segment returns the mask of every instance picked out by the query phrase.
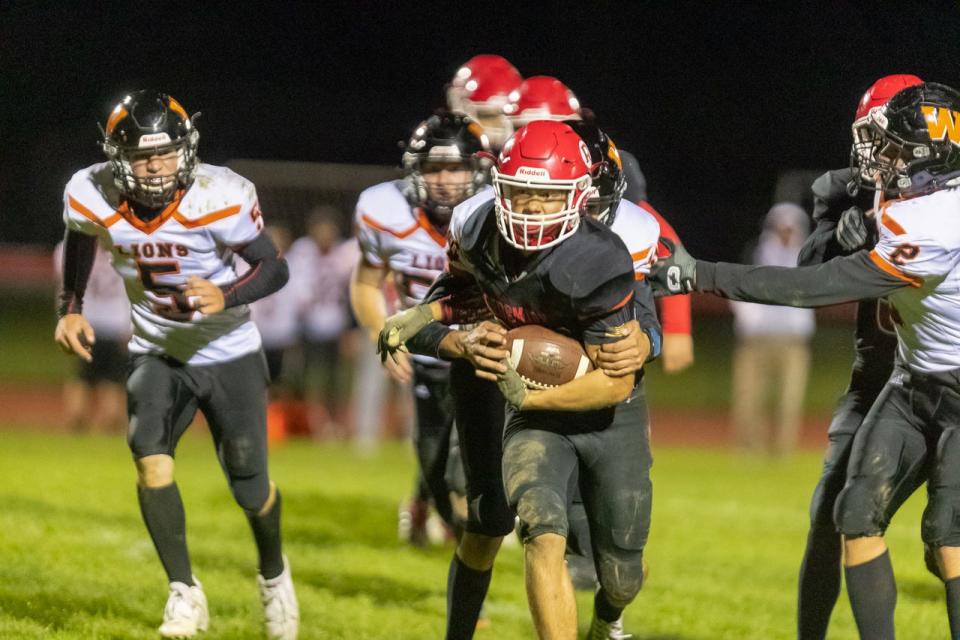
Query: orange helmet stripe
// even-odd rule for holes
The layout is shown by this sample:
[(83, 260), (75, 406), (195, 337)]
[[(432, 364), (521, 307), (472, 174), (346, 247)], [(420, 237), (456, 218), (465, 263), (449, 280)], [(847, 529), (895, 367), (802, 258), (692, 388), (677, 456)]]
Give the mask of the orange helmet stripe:
[(106, 125), (106, 131), (107, 135), (111, 135), (118, 122), (128, 115), (128, 112), (122, 104), (121, 105), (117, 105), (108, 118)]
[(188, 121), (189, 117), (186, 111), (178, 101), (173, 98), (168, 96), (169, 104), (169, 108), (179, 114), (183, 119)]

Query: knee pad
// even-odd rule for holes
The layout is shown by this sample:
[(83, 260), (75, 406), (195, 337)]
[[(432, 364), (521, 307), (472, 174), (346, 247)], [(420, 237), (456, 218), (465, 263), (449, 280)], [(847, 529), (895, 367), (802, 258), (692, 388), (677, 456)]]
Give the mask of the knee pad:
[(513, 531), (515, 523), (515, 515), (508, 505), (502, 493), (494, 491), (473, 497), (468, 503), (468, 514), (466, 528), (470, 532), (484, 535), (490, 537), (502, 537)]
[(930, 497), (923, 514), (921, 528), (921, 537), (927, 547), (954, 546), (960, 546), (960, 490), (949, 488), (938, 489)]
[(243, 510), (250, 515), (258, 515), (268, 499), (270, 494), (269, 483), (266, 473), (260, 475), (248, 477), (230, 477), (230, 485), (232, 493), (236, 501)]
[(600, 553), (597, 559), (598, 579), (606, 599), (610, 605), (619, 608), (625, 607), (631, 603), (642, 588), (645, 576), (642, 551), (617, 549)]
[(882, 482), (857, 479), (845, 487), (840, 493), (835, 504), (834, 517), (837, 530), (846, 536), (874, 536), (883, 534), (888, 524), (887, 506), (892, 495), (892, 487)]
[(547, 487), (539, 486), (534, 486), (522, 491), (517, 502), (516, 512), (520, 520), (520, 538), (525, 541), (545, 533), (553, 533), (566, 537), (568, 526), (566, 512), (566, 501), (555, 491)]
[(266, 464), (266, 454), (254, 439), (240, 436), (221, 443), (221, 457), (235, 500), (248, 513), (255, 514), (259, 512), (269, 497), (269, 481)]

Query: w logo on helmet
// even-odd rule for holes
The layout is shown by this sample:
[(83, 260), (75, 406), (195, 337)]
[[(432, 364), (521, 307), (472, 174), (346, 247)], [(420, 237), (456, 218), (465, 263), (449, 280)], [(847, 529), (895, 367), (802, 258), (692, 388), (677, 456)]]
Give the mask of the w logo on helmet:
[(949, 140), (954, 146), (960, 146), (960, 113), (946, 108), (926, 105), (921, 105), (921, 109), (925, 119), (929, 135), (932, 140)]

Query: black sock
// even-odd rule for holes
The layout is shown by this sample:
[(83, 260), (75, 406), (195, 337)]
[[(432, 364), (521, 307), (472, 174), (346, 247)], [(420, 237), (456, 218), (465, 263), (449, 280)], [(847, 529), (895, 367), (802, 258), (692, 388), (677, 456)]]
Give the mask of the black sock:
[(894, 611), (897, 597), (895, 581), (889, 555), (886, 550), (882, 555), (866, 563), (845, 568), (848, 594), (860, 637), (872, 640), (891, 640), (895, 637), (894, 630)]
[(455, 553), (449, 568), (447, 591), (447, 621), (446, 640), (469, 640), (473, 637), (480, 612), (488, 590), (492, 574), (492, 569), (485, 571), (474, 570), (466, 566)]
[(798, 597), (798, 640), (821, 640), (825, 638), (831, 614), (839, 595), (841, 587), (842, 545), (841, 536), (830, 527), (818, 527), (814, 525), (809, 532), (806, 549), (800, 569)]
[(960, 640), (960, 576), (946, 581), (945, 584), (947, 607), (951, 636), (952, 640)]
[(281, 496), (279, 490), (276, 490), (274, 503), (269, 511), (264, 515), (247, 514), (259, 555), (259, 573), (266, 579), (275, 578), (283, 572), (283, 565), (280, 528), (281, 506)]
[(623, 611), (623, 608), (616, 607), (610, 604), (605, 596), (602, 586), (595, 594), (594, 605), (595, 614), (599, 619), (609, 623), (614, 622), (619, 619)]
[(161, 488), (151, 488), (138, 486), (138, 498), (142, 516), (170, 582), (180, 582), (190, 585), (194, 585), (185, 536), (185, 516), (182, 501), (176, 482)]

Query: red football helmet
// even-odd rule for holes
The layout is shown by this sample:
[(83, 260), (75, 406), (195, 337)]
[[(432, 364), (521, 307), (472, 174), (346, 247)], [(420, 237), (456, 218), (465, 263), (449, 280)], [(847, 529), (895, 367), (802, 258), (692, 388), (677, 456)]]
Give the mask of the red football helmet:
[(503, 109), (511, 92), (521, 85), (522, 77), (515, 67), (501, 56), (489, 54), (476, 55), (461, 66), (457, 71), (447, 90), (447, 100), (450, 110), (468, 115), (480, 123), (493, 146), (500, 147), (512, 131), (508, 122), (503, 115)]
[(861, 185), (868, 187), (874, 187), (876, 178), (874, 169), (877, 163), (877, 155), (880, 150), (881, 137), (877, 133), (877, 128), (872, 126), (874, 117), (882, 117), (880, 110), (893, 96), (905, 88), (924, 83), (919, 77), (909, 74), (893, 74), (878, 79), (864, 94), (858, 104), (855, 119), (852, 126), (853, 142), (851, 153), (851, 163), (859, 174)]
[(527, 79), (514, 91), (510, 93), (508, 102), (504, 108), (504, 112), (516, 129), (535, 120), (563, 120), (580, 119), (580, 103), (571, 90), (558, 79), (548, 76), (536, 76)]
[[(561, 242), (576, 231), (588, 199), (597, 194), (591, 178), (592, 162), (589, 148), (570, 126), (561, 122), (537, 120), (519, 129), (505, 144), (491, 173), (492, 182), (495, 190), (495, 210), (499, 230), (509, 244), (524, 251), (542, 250)], [(542, 194), (546, 191), (564, 193), (562, 209), (549, 213), (549, 195), (528, 205), (531, 192)], [(517, 196), (523, 198), (524, 203), (519, 205), (520, 210), (514, 208), (514, 200)]]

